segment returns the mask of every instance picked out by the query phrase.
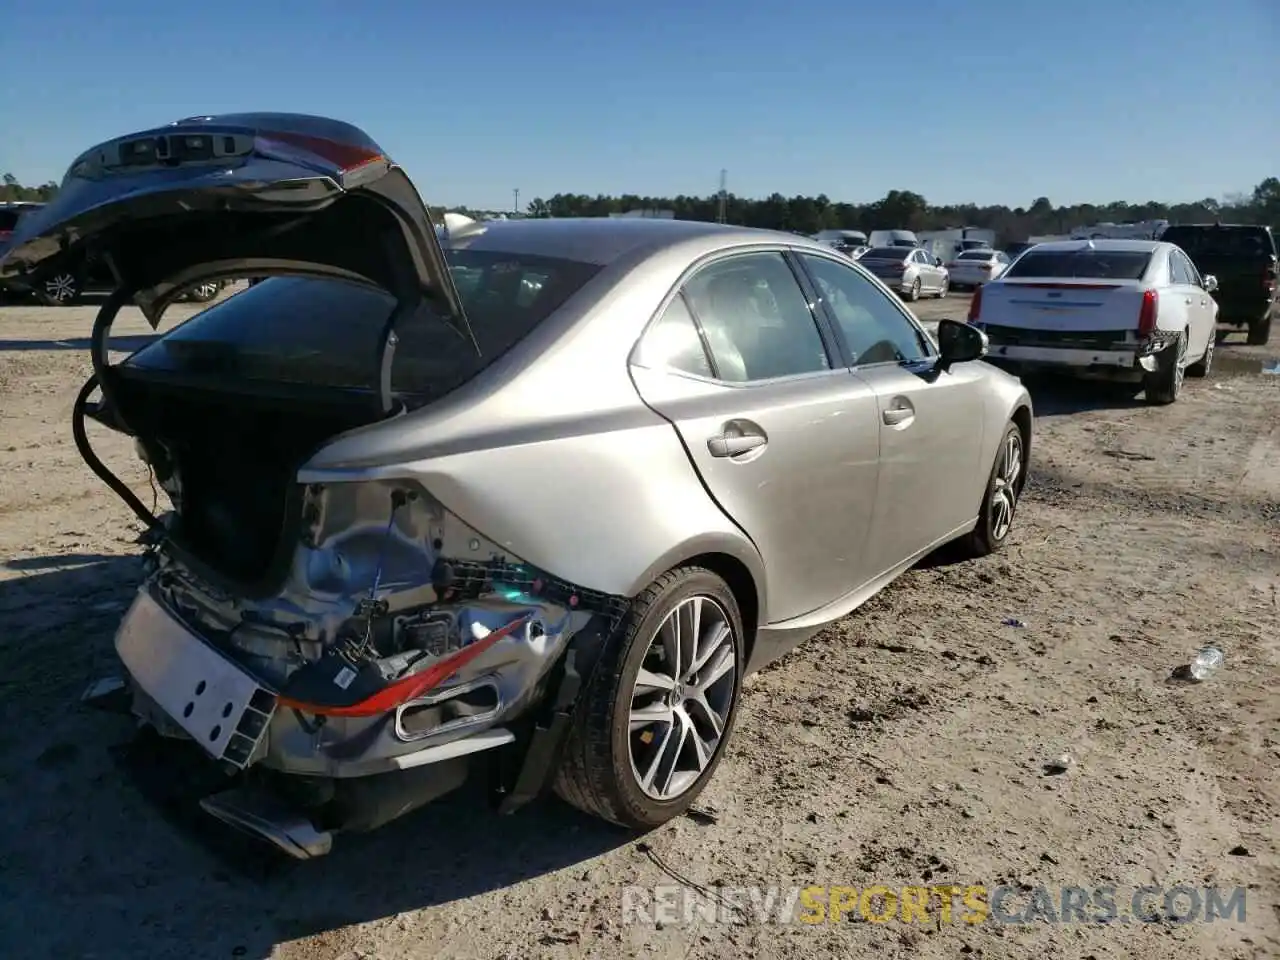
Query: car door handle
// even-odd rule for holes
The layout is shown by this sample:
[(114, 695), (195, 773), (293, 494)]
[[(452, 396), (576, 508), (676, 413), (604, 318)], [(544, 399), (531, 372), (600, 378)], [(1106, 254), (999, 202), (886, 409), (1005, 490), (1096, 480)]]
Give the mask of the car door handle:
[(729, 458), (743, 455), (766, 445), (768, 439), (764, 432), (754, 425), (747, 425), (740, 422), (725, 423), (722, 434), (708, 438), (707, 446), (711, 456), (719, 458)]
[(885, 424), (891, 426), (897, 426), (909, 423), (915, 416), (914, 408), (906, 400), (898, 399), (889, 407), (883, 410), (882, 419)]

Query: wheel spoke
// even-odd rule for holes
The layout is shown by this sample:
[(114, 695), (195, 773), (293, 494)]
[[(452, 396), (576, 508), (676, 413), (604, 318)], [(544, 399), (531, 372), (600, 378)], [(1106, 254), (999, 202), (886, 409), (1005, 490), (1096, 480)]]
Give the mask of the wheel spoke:
[(699, 715), (709, 729), (713, 743), (718, 741), (723, 734), (723, 720), (707, 701), (705, 694), (701, 693), (686, 702), (692, 719), (695, 714)]
[(735, 668), (735, 657), (731, 646), (726, 645), (720, 647), (718, 656), (714, 659), (699, 680), (695, 690), (702, 695), (727, 674)]
[(690, 733), (690, 725), (684, 711), (674, 711), (674, 721), (668, 729), (668, 734), (663, 741), (651, 770), (653, 777), (649, 785), (657, 790), (660, 795), (665, 796), (670, 793), (673, 779), (678, 772), (678, 762), (685, 749)]
[(730, 629), (726, 624), (718, 623), (709, 632), (708, 637), (700, 644), (698, 654), (691, 665), (688, 674), (682, 679), (689, 679), (697, 675), (720, 649), (725, 640), (730, 637)]
[(648, 694), (659, 692), (669, 692), (675, 687), (675, 679), (669, 676), (642, 668), (637, 675), (635, 691), (636, 696), (642, 693)]
[[(672, 722), (665, 727), (660, 740), (652, 755), (650, 762), (641, 780), (642, 789), (649, 790), (659, 789), (655, 782), (661, 776), (664, 783), (669, 779), (669, 772), (674, 766), (677, 751), (671, 751), (672, 743), (677, 737), (677, 732), (678, 723)], [(664, 765), (668, 771), (664, 777), (663, 771)]]

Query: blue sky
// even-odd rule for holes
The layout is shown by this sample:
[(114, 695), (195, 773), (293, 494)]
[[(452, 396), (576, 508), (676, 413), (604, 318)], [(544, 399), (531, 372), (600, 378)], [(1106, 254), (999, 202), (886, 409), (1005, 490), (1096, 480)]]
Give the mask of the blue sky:
[(431, 202), (503, 209), (552, 193), (710, 194), (726, 167), (730, 191), (744, 196), (817, 194), (858, 203), (876, 199), (892, 188), (916, 190), (931, 201), (1027, 204), (1042, 194), (1057, 203), (1195, 199), (1248, 189), (1280, 169), (1280, 4), (1274, 0), (979, 0), (696, 0), (494, 0), (460, 3), (443, 0), (228, 0), (186, 5), (177, 0), (10, 0), (0, 32), (0, 167), (27, 183), (59, 178), (76, 152), (103, 139), (199, 113), (262, 109), (328, 114), (363, 126), (408, 171)]

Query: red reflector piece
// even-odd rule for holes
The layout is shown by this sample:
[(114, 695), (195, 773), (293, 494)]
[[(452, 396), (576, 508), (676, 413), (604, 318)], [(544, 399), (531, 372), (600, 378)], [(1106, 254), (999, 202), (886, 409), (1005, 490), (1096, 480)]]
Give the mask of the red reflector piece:
[(303, 149), (332, 163), (344, 173), (369, 163), (382, 159), (381, 155), (363, 146), (289, 132), (262, 132), (263, 138)]
[(420, 696), (439, 685), (501, 640), (529, 622), (531, 615), (526, 615), (490, 633), (422, 671), (395, 681), (359, 703), (341, 707), (315, 705), (280, 697), (278, 702), (282, 706), (313, 715), (347, 717), (363, 717), (378, 716)]
[(1156, 329), (1158, 312), (1158, 293), (1154, 290), (1144, 290), (1139, 316), (1138, 331), (1140, 336), (1150, 335)]
[(967, 320), (970, 324), (976, 322), (980, 316), (983, 288), (980, 286), (975, 289), (970, 302)]

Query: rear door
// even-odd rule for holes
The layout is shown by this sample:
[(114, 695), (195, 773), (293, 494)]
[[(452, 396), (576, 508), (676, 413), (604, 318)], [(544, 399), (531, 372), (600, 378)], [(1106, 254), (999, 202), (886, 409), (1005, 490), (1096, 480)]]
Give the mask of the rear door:
[(1170, 252), (1170, 277), (1177, 285), (1176, 296), (1180, 297), (1187, 313), (1189, 334), (1187, 357), (1193, 359), (1203, 356), (1210, 337), (1214, 336), (1216, 310), (1210, 296), (1203, 288), (1203, 280), (1191, 261), (1180, 249), (1172, 248)]
[(937, 350), (907, 309), (852, 267), (806, 251), (799, 258), (818, 292), (820, 304), (829, 315), (854, 372), (875, 390), (880, 440), (880, 463), (875, 512), (868, 543), (868, 565), (875, 575), (883, 574), (976, 518), (987, 479), (987, 469), (980, 462), (984, 415), (983, 368), (976, 364), (960, 364), (944, 375), (934, 374)]
[(641, 340), (630, 369), (643, 400), (674, 425), (711, 496), (757, 545), (768, 571), (768, 617), (775, 622), (808, 613), (854, 590), (870, 577), (866, 546), (877, 494), (879, 443), (877, 395), (839, 361), (834, 336), (806, 298), (787, 257), (779, 250), (731, 254), (706, 263), (689, 276)]

